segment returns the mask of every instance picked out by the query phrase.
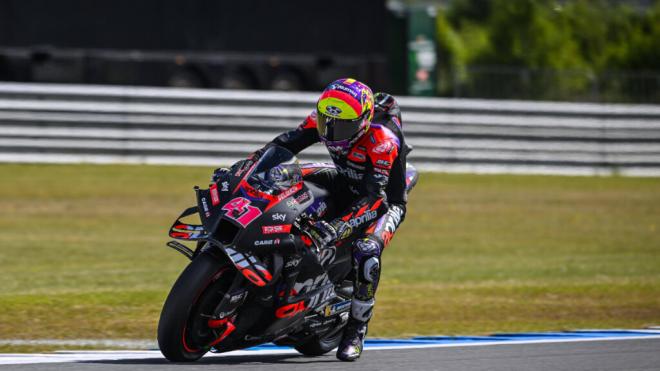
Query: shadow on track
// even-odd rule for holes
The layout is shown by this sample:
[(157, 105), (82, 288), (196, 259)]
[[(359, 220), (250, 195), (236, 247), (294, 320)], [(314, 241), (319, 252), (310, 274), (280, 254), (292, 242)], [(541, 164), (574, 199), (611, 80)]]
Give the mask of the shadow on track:
[(337, 361), (333, 353), (324, 356), (312, 357), (308, 356), (291, 354), (273, 355), (246, 355), (234, 356), (212, 357), (205, 357), (195, 362), (186, 362), (176, 363), (170, 362), (163, 358), (154, 359), (154, 358), (135, 359), (113, 360), (85, 361), (78, 361), (77, 363), (116, 365), (186, 365), (191, 366), (200, 365), (243, 365), (292, 364), (309, 364), (333, 362)]

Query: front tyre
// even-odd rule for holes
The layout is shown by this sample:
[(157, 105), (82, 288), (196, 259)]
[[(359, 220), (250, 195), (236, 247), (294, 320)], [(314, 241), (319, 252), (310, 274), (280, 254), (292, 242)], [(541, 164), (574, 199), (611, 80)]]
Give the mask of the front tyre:
[[(217, 285), (226, 286), (232, 282), (224, 276), (228, 273), (236, 273), (228, 265), (208, 253), (202, 253), (189, 264), (179, 277), (170, 292), (163, 306), (158, 326), (158, 342), (161, 352), (171, 362), (190, 362), (195, 361), (202, 357), (210, 348), (204, 345), (210, 343), (214, 337), (211, 329), (204, 328), (203, 324), (206, 320), (202, 315), (209, 308), (205, 303), (209, 292), (215, 291)], [(213, 286), (213, 290), (207, 290), (208, 286)]]

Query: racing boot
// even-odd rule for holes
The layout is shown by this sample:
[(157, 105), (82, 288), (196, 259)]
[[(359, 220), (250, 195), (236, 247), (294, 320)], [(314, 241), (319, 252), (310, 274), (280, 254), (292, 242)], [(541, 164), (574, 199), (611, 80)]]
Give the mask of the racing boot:
[(336, 356), (340, 361), (355, 361), (360, 357), (364, 347), (364, 343), (367, 332), (368, 322), (371, 317), (372, 311), (375, 301), (374, 299), (364, 301), (354, 298), (351, 310), (351, 316), (345, 328), (342, 339), (339, 345)]
[(351, 318), (347, 324), (341, 341), (337, 351), (336, 357), (342, 361), (355, 361), (360, 357), (364, 347), (364, 342), (367, 331), (367, 322), (361, 322)]

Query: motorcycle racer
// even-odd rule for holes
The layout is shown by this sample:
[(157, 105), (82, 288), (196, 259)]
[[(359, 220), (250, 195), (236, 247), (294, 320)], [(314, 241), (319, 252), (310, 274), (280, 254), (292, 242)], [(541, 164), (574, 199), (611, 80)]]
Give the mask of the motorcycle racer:
[(396, 101), (391, 95), (384, 93), (373, 94), (368, 86), (352, 78), (343, 78), (330, 83), (324, 90), (318, 100), (316, 107), (297, 128), (282, 134), (235, 166), (237, 174), (248, 169), (271, 145), (279, 145), (296, 154), (315, 143), (324, 142), (334, 163), (335, 167), (303, 166), (304, 179), (318, 184), (329, 190), (341, 214), (330, 221), (318, 220), (311, 225), (308, 232), (317, 245), (341, 244), (345, 240), (352, 239), (353, 265), (355, 271), (353, 296), (350, 317), (337, 352), (337, 358), (344, 361), (353, 361), (359, 358), (363, 349), (368, 323), (372, 315), (381, 268), (381, 254), (404, 219), (406, 210), (406, 156), (410, 149), (406, 144), (403, 136), (400, 109)]

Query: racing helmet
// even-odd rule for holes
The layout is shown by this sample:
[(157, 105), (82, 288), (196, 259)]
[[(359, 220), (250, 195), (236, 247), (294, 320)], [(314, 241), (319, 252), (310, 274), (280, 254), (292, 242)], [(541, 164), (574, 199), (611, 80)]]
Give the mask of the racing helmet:
[(368, 129), (374, 113), (374, 103), (372, 91), (368, 86), (352, 78), (343, 78), (330, 83), (324, 90), (317, 102), (317, 129), (321, 140), (330, 148), (336, 150), (348, 150)]

